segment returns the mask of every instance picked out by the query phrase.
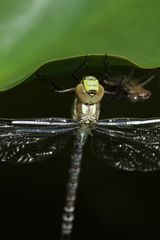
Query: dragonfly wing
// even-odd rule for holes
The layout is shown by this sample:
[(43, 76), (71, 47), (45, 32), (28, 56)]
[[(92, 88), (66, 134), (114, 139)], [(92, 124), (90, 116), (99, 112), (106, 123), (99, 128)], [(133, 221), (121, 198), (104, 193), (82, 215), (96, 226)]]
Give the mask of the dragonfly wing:
[(21, 119), (17, 120), (9, 119), (0, 119), (0, 162), (25, 163), (29, 163), (38, 161), (42, 161), (52, 157), (62, 151), (65, 146), (67, 141), (72, 137), (77, 127), (77, 123), (73, 121), (65, 119), (55, 119), (49, 118), (51, 119)]
[(121, 119), (105, 120), (97, 122), (97, 126), (93, 132), (93, 150), (97, 156), (108, 164), (119, 169), (130, 171), (152, 171), (160, 169), (160, 119), (129, 119)]

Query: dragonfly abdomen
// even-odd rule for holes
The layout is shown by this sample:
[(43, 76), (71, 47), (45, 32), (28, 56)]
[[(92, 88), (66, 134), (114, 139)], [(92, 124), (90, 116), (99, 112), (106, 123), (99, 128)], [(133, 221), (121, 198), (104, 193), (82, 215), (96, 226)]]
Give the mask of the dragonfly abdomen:
[(71, 232), (72, 232), (74, 217), (75, 204), (76, 196), (79, 180), (79, 176), (81, 168), (81, 162), (83, 154), (83, 147), (86, 141), (88, 136), (88, 132), (84, 130), (80, 131), (82, 132), (78, 131), (75, 135), (75, 139), (71, 157), (71, 166), (69, 170), (69, 178), (66, 190), (66, 196), (64, 208), (64, 212), (63, 214), (61, 235), (62, 239), (66, 236), (70, 236)]

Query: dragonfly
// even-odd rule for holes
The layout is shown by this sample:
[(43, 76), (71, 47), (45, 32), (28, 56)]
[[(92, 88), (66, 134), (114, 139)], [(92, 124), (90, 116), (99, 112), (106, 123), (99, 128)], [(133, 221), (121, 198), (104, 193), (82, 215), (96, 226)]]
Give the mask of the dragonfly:
[(28, 164), (34, 163), (52, 158), (62, 151), (65, 147), (67, 142), (71, 139), (73, 140), (73, 147), (71, 155), (71, 164), (69, 170), (69, 178), (66, 187), (66, 191), (64, 207), (62, 218), (61, 235), (61, 240), (71, 237), (74, 221), (76, 195), (79, 182), (84, 145), (89, 138), (90, 140), (94, 154), (101, 160), (108, 165), (121, 170), (132, 171), (154, 171), (160, 169), (160, 118), (113, 118), (100, 120), (100, 107), (101, 101), (106, 93), (103, 87), (95, 76), (85, 76), (75, 88), (63, 90), (56, 90), (60, 93), (75, 91), (75, 98), (73, 106), (72, 118), (58, 118), (24, 119), (0, 119), (0, 161), (5, 163)]

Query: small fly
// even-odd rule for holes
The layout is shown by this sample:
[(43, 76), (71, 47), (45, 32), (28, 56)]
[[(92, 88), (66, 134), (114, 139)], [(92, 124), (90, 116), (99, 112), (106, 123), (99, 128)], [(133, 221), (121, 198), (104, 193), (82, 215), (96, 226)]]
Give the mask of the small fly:
[(111, 94), (115, 95), (117, 99), (126, 99), (134, 103), (137, 102), (141, 102), (147, 100), (151, 97), (151, 91), (148, 90), (143, 87), (148, 84), (150, 82), (155, 78), (157, 73), (155, 73), (149, 76), (146, 80), (141, 83), (138, 83), (132, 79), (132, 76), (134, 72), (134, 68), (132, 68), (128, 76), (124, 75), (119, 81), (118, 83), (111, 81), (108, 80), (108, 77), (103, 79), (103, 82), (110, 91)]

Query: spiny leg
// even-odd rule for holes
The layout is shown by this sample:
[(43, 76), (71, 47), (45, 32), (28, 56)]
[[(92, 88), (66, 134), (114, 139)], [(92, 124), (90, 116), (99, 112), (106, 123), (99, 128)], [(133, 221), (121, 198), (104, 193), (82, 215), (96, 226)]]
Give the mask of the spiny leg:
[(47, 80), (49, 83), (51, 87), (54, 91), (54, 92), (59, 93), (64, 93), (68, 92), (75, 91), (75, 88), (62, 89), (55, 84), (52, 80), (45, 75), (43, 74), (39, 74), (38, 72), (37, 77), (41, 80)]
[(104, 73), (100, 78), (99, 80), (103, 82), (102, 83), (106, 84), (107, 85), (113, 87), (111, 86), (115, 87), (118, 85), (114, 82), (108, 80), (110, 79), (108, 68), (107, 65), (106, 61), (107, 63), (107, 59), (108, 57), (105, 53), (104, 58), (102, 63), (104, 68)]
[[(107, 80), (109, 79), (109, 76), (108, 71), (106, 63), (107, 58), (108, 58), (106, 54), (104, 55), (103, 64), (104, 68), (104, 72), (103, 76), (98, 79), (103, 82), (104, 84), (106, 80), (109, 84), (110, 85), (110, 82), (111, 84), (112, 85), (112, 83)], [(107, 94), (111, 95), (115, 95), (115, 91), (109, 91), (105, 90), (104, 93)], [(113, 85), (114, 87), (115, 85), (116, 84)]]
[[(56, 85), (53, 83), (54, 82), (50, 80), (50, 82), (51, 86), (54, 91), (54, 92), (59, 93), (64, 93), (68, 92), (75, 91), (75, 87), (67, 89), (61, 89)], [(78, 80), (76, 76), (76, 73), (86, 64), (88, 57), (88, 55), (86, 55), (83, 62), (78, 66), (72, 74), (72, 77), (76, 80)]]
[(76, 73), (85, 65), (88, 59), (88, 55), (86, 55), (83, 62), (76, 68), (72, 74), (72, 77), (76, 80), (78, 81), (78, 78), (76, 77)]
[(108, 82), (107, 80), (105, 80), (104, 81), (105, 84), (106, 82), (107, 81), (107, 85), (114, 87), (116, 89), (113, 91), (106, 91), (105, 89), (104, 93), (112, 96), (111, 97), (111, 98), (106, 101), (105, 103), (101, 108), (104, 112), (104, 109), (108, 109), (112, 102), (113, 103), (118, 97), (119, 99), (120, 94), (122, 91), (122, 87), (124, 82), (127, 78), (124, 74), (120, 80), (118, 85), (115, 83), (112, 84), (112, 82)]
[(115, 90), (113, 91), (109, 91), (105, 90), (104, 93), (112, 96), (110, 100), (109, 98), (109, 101), (107, 101), (104, 107), (108, 107), (112, 101), (116, 98), (117, 90), (117, 84), (113, 82), (107, 80), (110, 78), (109, 75), (107, 66), (106, 62), (108, 57), (105, 53), (103, 61), (104, 70), (104, 72), (103, 76), (100, 78), (100, 82), (101, 81), (107, 85), (111, 87), (115, 87)]
[[(36, 73), (36, 77), (37, 75), (38, 79), (43, 80), (47, 80), (49, 83), (51, 87), (54, 91), (54, 92), (61, 93), (70, 92), (75, 90), (75, 88), (63, 89), (62, 89), (55, 84), (51, 79), (44, 74), (38, 73)], [(72, 74), (72, 77), (76, 80), (78, 80), (77, 76), (76, 78), (76, 73), (86, 64), (88, 57), (88, 55), (86, 55), (83, 62), (78, 66)]]
[(103, 61), (104, 73), (102, 77), (99, 79), (102, 81), (109, 79), (109, 77), (108, 68), (106, 62), (108, 57), (105, 53)]
[(146, 85), (154, 79), (159, 73), (159, 68), (158, 70), (146, 79), (146, 80), (139, 84), (142, 86), (142, 87)]
[[(151, 76), (148, 77), (144, 77), (147, 79), (142, 82), (137, 84), (142, 87), (146, 85), (150, 82), (158, 75), (159, 71), (160, 70), (156, 71), (157, 72), (153, 71), (153, 74), (151, 70), (151, 73), (148, 74)], [(134, 73), (135, 69), (135, 68), (132, 67), (131, 70), (127, 76), (125, 74), (124, 77), (124, 81), (123, 79), (124, 83), (126, 81), (132, 81), (133, 80), (132, 77)]]
[(62, 89), (55, 84), (50, 78), (51, 77), (48, 77), (44, 74), (40, 73), (36, 73), (36, 75), (40, 81), (41, 80), (44, 81), (44, 80), (49, 82), (50, 85), (52, 89), (56, 92), (57, 91), (61, 91)]

